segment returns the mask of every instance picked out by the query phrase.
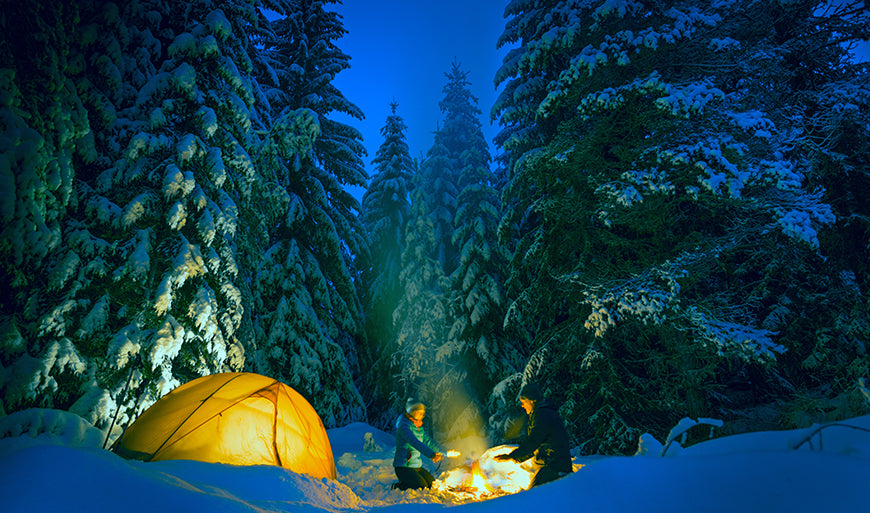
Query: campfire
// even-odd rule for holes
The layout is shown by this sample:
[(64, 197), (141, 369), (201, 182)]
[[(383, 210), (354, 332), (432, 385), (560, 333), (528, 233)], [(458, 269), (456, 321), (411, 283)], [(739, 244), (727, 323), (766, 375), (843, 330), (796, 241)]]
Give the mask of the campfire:
[(484, 497), (494, 493), (495, 489), (482, 470), (479, 461), (475, 459), (470, 466), (470, 470), (460, 485), (452, 488), (452, 491)]
[(436, 480), (433, 485), (434, 491), (456, 503), (470, 502), (488, 499), (504, 495), (515, 493), (528, 488), (535, 469), (532, 463), (528, 462), (521, 464), (511, 461), (501, 461), (493, 459), (496, 455), (510, 453), (513, 446), (497, 446), (486, 451), (479, 458), (467, 460), (464, 464), (443, 473)]

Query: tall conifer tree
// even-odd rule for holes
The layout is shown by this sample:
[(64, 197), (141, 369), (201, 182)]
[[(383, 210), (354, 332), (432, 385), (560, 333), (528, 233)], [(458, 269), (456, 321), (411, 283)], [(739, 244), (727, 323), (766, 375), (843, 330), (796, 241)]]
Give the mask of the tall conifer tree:
[(425, 199), (425, 187), (419, 186), (414, 189), (411, 216), (405, 232), (405, 246), (402, 256), (402, 268), (399, 276), (400, 296), (393, 317), (396, 335), (396, 346), (397, 374), (402, 380), (401, 395), (397, 398), (412, 396), (417, 397), (430, 405), (436, 424), (440, 424), (443, 402), (448, 398), (438, 392), (440, 383), (448, 371), (449, 363), (439, 356), (439, 351), (447, 335), (449, 323), (445, 290), (448, 284), (439, 257), (439, 239), (436, 234), (434, 217), (426, 210), (429, 204)]
[[(675, 420), (675, 410), (701, 416), (734, 403), (718, 394), (712, 376), (748, 372), (768, 394), (789, 389), (775, 362), (805, 351), (799, 332), (784, 338), (782, 331), (827, 277), (821, 275), (820, 233), (834, 220), (831, 209), (806, 181), (814, 172), (793, 144), (800, 133), (791, 113), (802, 110), (809, 74), (819, 78), (837, 64), (842, 53), (827, 34), (812, 28), (816, 3), (738, 2), (712, 5), (691, 1), (670, 3), (666, 8), (635, 1), (597, 3), (532, 1), (512, 3), (503, 41), (521, 43), (509, 53), (496, 80), (508, 83), (494, 111), (507, 127), (500, 140), (509, 157), (509, 181), (505, 194), (510, 209), (502, 222), (502, 233), (515, 250), (511, 268), (508, 325), (526, 327), (536, 340), (526, 371), (507, 378), (497, 394), (512, 394), (523, 381), (540, 378), (560, 400), (576, 443), (601, 452), (630, 451), (640, 431), (666, 430)], [(808, 70), (794, 64), (794, 59), (813, 63)]]
[[(15, 211), (24, 215), (4, 226), (3, 249), (13, 255), (9, 301), (3, 302), (4, 343), (2, 347), (4, 408), (9, 411), (35, 405), (71, 409), (100, 427), (125, 425), (135, 413), (179, 384), (204, 374), (244, 368), (245, 344), (254, 337), (245, 319), (251, 300), (245, 274), (252, 255), (262, 252), (270, 210), (283, 199), (269, 156), (279, 150), (285, 159), (311, 146), (312, 118), (303, 112), (272, 123), (259, 98), (252, 67), (258, 59), (253, 43), (261, 18), (248, 2), (190, 2), (178, 4), (138, 0), (124, 3), (87, 1), (61, 8), (61, 2), (34, 2), (3, 13), (21, 38), (5, 39), (7, 65), (18, 73), (6, 76), (4, 113), (28, 112), (35, 125), (22, 131), (24, 117), (6, 117), (5, 129), (26, 135), (14, 149), (34, 148), (33, 159), (16, 161)], [(14, 229), (34, 224), (44, 238), (23, 246), (15, 237)], [(50, 277), (42, 284), (20, 279), (28, 262), (40, 262), (28, 271)], [(54, 59), (32, 58), (46, 50), (43, 38), (56, 38)], [(58, 133), (60, 144), (30, 146), (26, 140), (53, 140)], [(61, 200), (43, 215), (38, 202)], [(60, 85), (56, 91), (45, 90), (39, 83)]]
[(451, 242), (456, 254), (454, 266), (445, 269), (449, 274), (447, 297), (451, 326), (445, 342), (439, 350), (438, 356), (466, 375), (461, 380), (463, 386), (450, 380), (447, 372), (439, 395), (450, 397), (445, 403), (445, 416), (466, 421), (453, 421), (454, 436), (466, 434), (480, 426), (479, 414), (486, 410), (486, 401), (494, 381), (508, 369), (517, 369), (522, 363), (523, 356), (515, 338), (507, 336), (502, 326), (505, 309), (503, 286), (508, 258), (503, 246), (497, 241), (497, 228), (501, 213), (501, 203), (494, 185), (495, 177), (490, 170), (490, 155), (483, 133), (477, 99), (472, 95), (466, 73), (458, 63), (453, 63), (451, 70), (446, 74), (447, 82), (443, 90), (444, 96), (439, 105), (444, 115), (442, 127), (436, 134), (436, 143), (446, 149), (458, 193), (456, 198)]
[(307, 396), (329, 427), (363, 418), (365, 409), (349, 368), (358, 361), (356, 345), (364, 338), (364, 320), (356, 284), (354, 256), (365, 248), (363, 231), (356, 214), (360, 206), (344, 186), (364, 184), (362, 136), (356, 129), (332, 118), (339, 112), (362, 120), (362, 112), (331, 83), (339, 72), (349, 67), (349, 58), (335, 44), (345, 32), (338, 14), (325, 8), (331, 1), (308, 0), (292, 3), (286, 15), (272, 23), (273, 36), (266, 38), (265, 56), (274, 72), (268, 96), (271, 109), (277, 119), (310, 115), (317, 126), (316, 140), (309, 151), (295, 153), (282, 163), (276, 180), (288, 195), (280, 221), (270, 232), (270, 245), (259, 262), (254, 282), (258, 347), (255, 358), (248, 360), (253, 369), (285, 381)]
[(412, 219), (407, 230), (402, 275), (403, 295), (394, 318), (398, 333), (399, 356), (402, 360), (402, 374), (408, 392), (414, 391), (432, 403), (434, 426), (450, 438), (477, 433), (482, 426), (481, 416), (494, 378), (509, 368), (522, 364), (522, 359), (505, 342), (501, 324), (503, 316), (502, 269), (507, 259), (496, 240), (496, 229), (500, 215), (497, 193), (492, 186), (493, 176), (489, 169), (490, 157), (479, 118), (481, 113), (471, 92), (466, 72), (455, 61), (446, 76), (443, 98), (439, 104), (444, 117), (419, 174), (412, 209)]
[(364, 297), (367, 313), (367, 328), (371, 366), (375, 371), (371, 372), (371, 390), (375, 399), (388, 412), (374, 412), (369, 416), (375, 418), (382, 413), (391, 416), (390, 401), (399, 401), (396, 397), (389, 398), (393, 391), (393, 358), (396, 350), (393, 317), (401, 293), (400, 278), (402, 267), (402, 253), (405, 247), (404, 236), (410, 213), (410, 194), (416, 166), (410, 156), (405, 134), (406, 127), (402, 118), (396, 112), (398, 105), (395, 101), (391, 105), (391, 112), (380, 132), (384, 139), (373, 161), (376, 171), (362, 199), (362, 221), (369, 236), (370, 259), (363, 269)]

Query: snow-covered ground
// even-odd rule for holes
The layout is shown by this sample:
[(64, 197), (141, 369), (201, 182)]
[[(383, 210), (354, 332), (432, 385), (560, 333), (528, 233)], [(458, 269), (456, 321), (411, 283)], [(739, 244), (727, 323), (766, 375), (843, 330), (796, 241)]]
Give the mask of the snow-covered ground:
[[(359, 423), (328, 431), (340, 476), (336, 481), (318, 480), (273, 466), (246, 467), (190, 461), (130, 462), (102, 449), (102, 434), (74, 415), (54, 410), (27, 410), (0, 419), (0, 510), (6, 513), (61, 512), (275, 512), (311, 513), (334, 512), (376, 512), (405, 513), (459, 506), (469, 513), (552, 511), (687, 512), (868, 512), (870, 475), (870, 415), (834, 425), (792, 431), (755, 433), (715, 439), (685, 448), (672, 443), (665, 457), (659, 457), (661, 444), (646, 436), (636, 457), (575, 458), (576, 473), (538, 488), (482, 501), (459, 501), (450, 493), (391, 490), (393, 436)], [(462, 456), (437, 470), (442, 478), (466, 471)], [(502, 469), (493, 467), (484, 454), (479, 456), (485, 472), (496, 482)]]

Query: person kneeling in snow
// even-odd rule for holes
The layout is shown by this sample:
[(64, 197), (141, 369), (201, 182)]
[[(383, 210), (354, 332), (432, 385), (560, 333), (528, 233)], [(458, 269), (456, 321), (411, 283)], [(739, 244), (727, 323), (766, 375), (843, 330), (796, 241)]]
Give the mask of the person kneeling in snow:
[(406, 411), (396, 419), (396, 449), (393, 464), (399, 482), (393, 486), (402, 490), (424, 488), (430, 488), (434, 480), (433, 475), (422, 467), (421, 453), (436, 462), (440, 461), (443, 456), (437, 443), (425, 433), (422, 426), (425, 413), (425, 405), (413, 398), (409, 398), (406, 404)]
[(534, 456), (541, 467), (533, 478), (530, 488), (555, 480), (568, 474), (573, 471), (572, 460), (569, 449), (569, 438), (562, 422), (554, 406), (543, 400), (541, 390), (536, 384), (530, 383), (523, 387), (520, 394), (521, 405), (528, 415), (527, 434), (526, 438), (511, 453), (494, 456), (496, 460), (513, 460), (519, 462), (525, 461)]

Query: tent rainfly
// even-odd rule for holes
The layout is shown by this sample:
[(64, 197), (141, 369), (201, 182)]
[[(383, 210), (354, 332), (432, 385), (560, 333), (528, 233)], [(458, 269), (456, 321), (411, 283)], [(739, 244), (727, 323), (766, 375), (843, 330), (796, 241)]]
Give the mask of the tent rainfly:
[(321, 419), (309, 402), (292, 388), (274, 379), (252, 373), (220, 373), (199, 378), (176, 388), (147, 409), (126, 431), (118, 443), (116, 451), (125, 458), (153, 461), (183, 459), (240, 465), (276, 465), (317, 478), (336, 479), (336, 470), (330, 443)]

